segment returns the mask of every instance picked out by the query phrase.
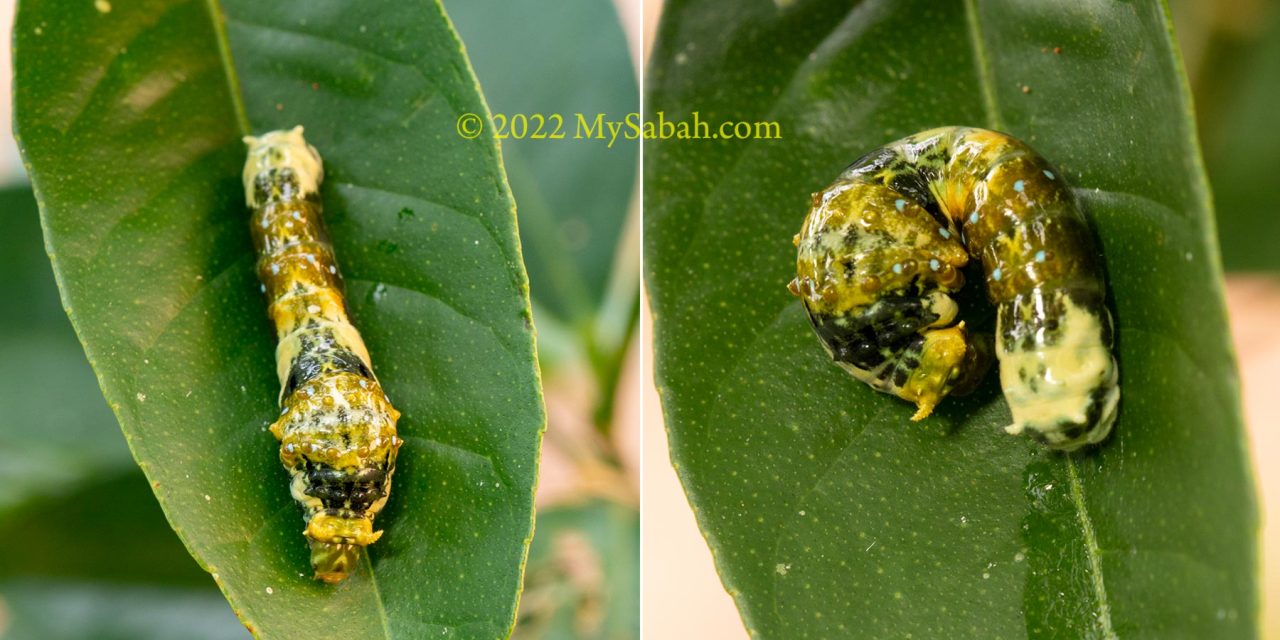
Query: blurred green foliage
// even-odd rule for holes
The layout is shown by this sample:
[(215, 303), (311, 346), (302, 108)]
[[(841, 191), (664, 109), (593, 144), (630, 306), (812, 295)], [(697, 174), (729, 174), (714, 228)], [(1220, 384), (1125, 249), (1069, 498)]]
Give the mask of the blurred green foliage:
[(618, 640), (638, 637), (639, 615), (639, 514), (636, 509), (601, 500), (577, 505), (566, 505), (541, 511), (538, 517), (538, 532), (531, 547), (520, 617), (513, 639), (518, 640), (584, 638)]
[(463, 40), (492, 112), (507, 117), (561, 118), (563, 140), (516, 138), (517, 127), (508, 126), (508, 138), (502, 141), (504, 163), (517, 203), (521, 235), (539, 332), (539, 354), (544, 374), (553, 375), (559, 367), (586, 364), (592, 369), (598, 386), (594, 419), (600, 429), (607, 432), (620, 368), (639, 316), (639, 212), (636, 198), (639, 141), (619, 138), (610, 146), (607, 141), (583, 137), (578, 116), (592, 123), (598, 115), (615, 122), (639, 110), (638, 86), (622, 29), (611, 1), (579, 0), (550, 3), (533, 0), (465, 0), (446, 3)]
[(196, 589), (182, 586), (144, 585), (122, 585), (109, 582), (78, 582), (47, 580), (9, 580), (0, 582), (0, 594), (4, 599), (7, 615), (7, 630), (0, 634), (6, 640), (243, 640), (251, 636), (237, 620), (216, 588)]
[(0, 507), (3, 515), (37, 497), (60, 495), (91, 477), (135, 468), (112, 415), (102, 399), (95, 378), (60, 303), (54, 277), (45, 254), (35, 200), (29, 187), (13, 187), (0, 191), (0, 215), (5, 231), (0, 237), (0, 319), (0, 374), (7, 383), (0, 386)]
[(1197, 120), (1207, 171), (1213, 188), (1220, 247), (1224, 265), (1228, 271), (1280, 271), (1280, 253), (1274, 249), (1280, 241), (1280, 186), (1273, 174), (1280, 165), (1280, 128), (1274, 124), (1280, 99), (1280, 2), (1273, 0), (1173, 0), (1170, 4), (1195, 100)]

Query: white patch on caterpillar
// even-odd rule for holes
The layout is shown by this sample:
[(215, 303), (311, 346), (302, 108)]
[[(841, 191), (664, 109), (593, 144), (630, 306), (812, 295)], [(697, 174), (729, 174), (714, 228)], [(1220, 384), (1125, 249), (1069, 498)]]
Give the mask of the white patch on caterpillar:
[[(1060, 330), (1055, 344), (1024, 350), (1008, 351), (1003, 343), (1002, 331), (997, 332), (1001, 384), (1014, 421), (1004, 429), (1015, 436), (1028, 429), (1042, 433), (1053, 444), (1073, 445), (1070, 449), (1101, 440), (1108, 434), (1114, 421), (1119, 394), (1116, 365), (1109, 347), (1102, 342), (1102, 328), (1099, 315), (1077, 305), (1069, 296), (1059, 294), (1063, 311), (1058, 320)], [(1100, 416), (1078, 443), (1068, 443), (1059, 425), (1063, 423), (1085, 424), (1093, 401), (1091, 395), (1096, 389), (1109, 387)], [(1038, 388), (1034, 390), (1024, 379), (1036, 378)], [(1044, 376), (1038, 373), (1042, 366), (1045, 370)]]
[(293, 170), (303, 196), (318, 193), (324, 175), (322, 161), (317, 151), (303, 139), (303, 127), (299, 125), (289, 130), (272, 131), (260, 137), (246, 136), (242, 139), (249, 147), (242, 178), (245, 190), (246, 201), (251, 208), (258, 208), (262, 203), (257, 202), (254, 187), (257, 175), (275, 168), (289, 168)]

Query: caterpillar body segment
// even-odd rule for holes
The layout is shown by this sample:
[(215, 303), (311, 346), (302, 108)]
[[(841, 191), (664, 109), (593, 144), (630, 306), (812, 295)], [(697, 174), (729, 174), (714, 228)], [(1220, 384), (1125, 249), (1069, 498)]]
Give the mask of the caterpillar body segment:
[(377, 540), (383, 532), (373, 530), (373, 520), (388, 498), (400, 439), (395, 429), (400, 413), (392, 407), (373, 372), (366, 346), (348, 317), (335, 258), (323, 224), (319, 188), (324, 173), (320, 155), (303, 139), (301, 126), (245, 139), (249, 150), (244, 172), (245, 199), (253, 211), (251, 228), (258, 259), (257, 268), (277, 336), (277, 371), (281, 386), (281, 414), (269, 429), (281, 441), (280, 458), (291, 477), (290, 492), (303, 507), (315, 578), (330, 583), (340, 582), (354, 570), (361, 549)]
[(964, 285), (963, 269), (971, 259), (981, 262), (988, 298), (998, 310), (995, 349), (1003, 390), (1013, 417), (1008, 433), (1024, 433), (1054, 449), (1069, 451), (1104, 440), (1112, 428), (1119, 396), (1118, 369), (1112, 353), (1112, 322), (1104, 303), (1105, 284), (1095, 243), (1085, 218), (1070, 189), (1049, 163), (1025, 144), (1005, 134), (974, 128), (950, 127), (921, 132), (871, 152), (854, 163), (826, 189), (816, 195), (797, 242), (797, 275), (788, 288), (802, 299), (815, 330), (837, 363), (871, 386), (917, 404), (916, 420), (927, 416), (945, 395), (964, 392), (979, 382), (989, 360), (986, 339), (955, 323), (958, 310), (950, 295)]

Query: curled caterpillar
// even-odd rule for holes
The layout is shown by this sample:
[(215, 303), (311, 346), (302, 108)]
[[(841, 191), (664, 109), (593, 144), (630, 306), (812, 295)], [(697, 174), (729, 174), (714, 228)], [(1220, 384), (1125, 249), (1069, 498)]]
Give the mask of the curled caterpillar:
[(1070, 451), (1106, 439), (1114, 423), (1119, 396), (1118, 367), (1112, 354), (1113, 324), (1104, 302), (1105, 284), (1098, 251), (1085, 218), (1068, 185), (1044, 158), (1020, 141), (1001, 133), (976, 128), (948, 127), (925, 131), (889, 144), (858, 159), (822, 192), (815, 194), (797, 243), (797, 275), (788, 288), (803, 301), (813, 328), (834, 360), (859, 380), (918, 405), (913, 420), (924, 419), (947, 394), (967, 392), (979, 382), (990, 359), (984, 337), (971, 334), (957, 318), (958, 308), (950, 295), (964, 285), (963, 269), (972, 258), (981, 261), (988, 299), (997, 307), (996, 353), (1002, 387), (1012, 414), (1011, 434), (1024, 433), (1055, 450)]
[(281, 388), (279, 400), (282, 412), (269, 429), (281, 441), (280, 458), (291, 477), (290, 493), (302, 506), (315, 578), (331, 584), (341, 582), (354, 570), (361, 549), (379, 539), (383, 532), (373, 530), (373, 518), (384, 507), (389, 494), (397, 451), (402, 442), (395, 429), (400, 413), (392, 407), (372, 371), (370, 359), (360, 334), (349, 320), (333, 251), (322, 221), (319, 187), (324, 175), (321, 157), (303, 138), (301, 126), (245, 139), (249, 151), (243, 176), (247, 204), (253, 211), (251, 229), (258, 257), (257, 268), (277, 336), (276, 362)]

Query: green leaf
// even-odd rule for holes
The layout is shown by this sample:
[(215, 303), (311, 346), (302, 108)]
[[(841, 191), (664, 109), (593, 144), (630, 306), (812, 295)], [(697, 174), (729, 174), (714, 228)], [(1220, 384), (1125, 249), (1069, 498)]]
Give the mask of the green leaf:
[(538, 514), (538, 533), (531, 547), (518, 625), (512, 640), (574, 640), (639, 638), (639, 514), (636, 509), (601, 500), (541, 509)]
[[(486, 110), (458, 41), (437, 3), (230, 2), (223, 17), (212, 3), (176, 0), (75, 4), (30, 0), (19, 7), (15, 28), (15, 125), (41, 205), (46, 237), (66, 307), (132, 449), (174, 527), (197, 560), (213, 575), (246, 625), (262, 637), (501, 637), (510, 632), (531, 528), (532, 498), (543, 419), (525, 277), (515, 233), (514, 209), (492, 136), (467, 141), (454, 132), (458, 115)], [(404, 414), (399, 426), (405, 439), (391, 500), (378, 522), (386, 531), (352, 580), (333, 588), (310, 579), (300, 509), (291, 501), (276, 442), (265, 429), (277, 411), (272, 337), (256, 281), (239, 176), (244, 149), (239, 136), (301, 123), (326, 160), (325, 215), (346, 280), (349, 306), (389, 395)], [(229, 63), (233, 54), (244, 95), (242, 101)]]
[[(577, 114), (591, 123), (599, 113), (607, 120), (620, 120), (637, 108), (638, 90), (625, 39), (612, 3), (593, 0), (548, 3), (535, 0), (463, 0), (447, 2), (449, 11), (465, 41), (493, 112), (510, 119), (534, 119), (523, 139), (519, 123), (509, 124), (502, 144), (504, 161), (521, 214), (521, 234), (535, 303), (560, 322), (576, 326), (593, 319), (604, 299), (636, 178), (638, 142), (619, 138), (611, 147), (608, 140), (575, 138), (580, 131)], [(532, 139), (539, 118), (546, 120), (545, 134), (554, 133), (558, 122), (563, 139)], [(628, 281), (630, 300), (637, 298), (638, 277), (633, 273)]]
[(0, 189), (0, 212), (5, 230), (0, 239), (0, 299), (22, 303), (0, 305), (0, 379), (7, 380), (0, 388), (0, 507), (0, 519), (30, 501), (58, 496), (101, 474), (114, 474), (134, 466), (74, 333), (58, 301), (57, 289), (42, 244), (35, 198), (28, 187)]
[[(1256, 513), (1242, 436), (1238, 385), (1226, 327), (1211, 210), (1183, 78), (1162, 4), (1152, 1), (1113, 4), (982, 2), (752, 2), (728, 8), (711, 0), (681, 0), (667, 4), (648, 79), (650, 119), (719, 121), (778, 121), (782, 140), (659, 140), (646, 147), (646, 269), (654, 313), (658, 379), (674, 462), (729, 590), (753, 635), (766, 638), (887, 637), (1252, 637), (1256, 635)], [(1105, 255), (1117, 333), (1123, 396), (1115, 434), (1098, 450), (1069, 458), (1000, 432), (1010, 417), (993, 375), (973, 397), (948, 400), (928, 421), (910, 424), (913, 406), (868, 388), (833, 366), (809, 328), (801, 305), (784, 289), (796, 266), (791, 238), (799, 228), (811, 195), (863, 153), (907, 134), (944, 124), (1001, 128), (1030, 143), (1064, 171), (1094, 219)], [(970, 286), (967, 313), (978, 325), (991, 320), (977, 287)]]

